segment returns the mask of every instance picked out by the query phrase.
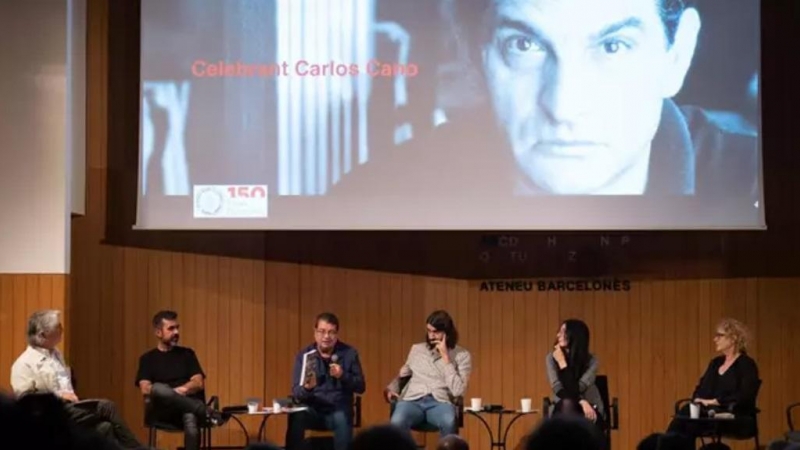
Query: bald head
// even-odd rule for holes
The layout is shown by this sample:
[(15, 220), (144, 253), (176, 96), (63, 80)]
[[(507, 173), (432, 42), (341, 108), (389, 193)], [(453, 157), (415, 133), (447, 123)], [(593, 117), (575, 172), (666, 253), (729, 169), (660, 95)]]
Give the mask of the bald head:
[(438, 444), (437, 450), (469, 450), (469, 446), (467, 442), (458, 435), (448, 435), (441, 439)]

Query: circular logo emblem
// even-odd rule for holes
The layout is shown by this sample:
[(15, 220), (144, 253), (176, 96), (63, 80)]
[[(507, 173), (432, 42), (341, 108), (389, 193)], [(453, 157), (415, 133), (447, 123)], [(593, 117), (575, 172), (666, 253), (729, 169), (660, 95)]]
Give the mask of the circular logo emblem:
[(208, 187), (201, 190), (198, 194), (196, 200), (196, 206), (203, 214), (212, 216), (218, 214), (222, 208), (224, 199), (223, 194), (217, 188)]

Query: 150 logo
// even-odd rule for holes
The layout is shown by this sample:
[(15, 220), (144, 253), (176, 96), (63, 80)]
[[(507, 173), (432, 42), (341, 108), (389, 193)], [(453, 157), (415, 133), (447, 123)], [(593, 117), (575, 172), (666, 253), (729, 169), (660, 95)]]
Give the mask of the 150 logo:
[(194, 218), (266, 218), (268, 214), (268, 187), (264, 185), (194, 185)]

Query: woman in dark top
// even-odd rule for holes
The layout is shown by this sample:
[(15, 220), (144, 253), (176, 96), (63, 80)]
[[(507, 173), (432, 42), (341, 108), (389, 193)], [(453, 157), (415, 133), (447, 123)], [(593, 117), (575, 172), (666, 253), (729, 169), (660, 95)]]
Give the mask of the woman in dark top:
[[(700, 418), (719, 413), (732, 413), (736, 419), (719, 423), (716, 431), (722, 434), (747, 436), (755, 432), (756, 397), (760, 382), (757, 364), (746, 352), (749, 332), (743, 324), (733, 319), (724, 319), (719, 323), (714, 339), (716, 350), (720, 355), (711, 360), (708, 367), (698, 383), (692, 396), (692, 402), (700, 406)], [(683, 434), (692, 440), (692, 449), (694, 440), (697, 436), (706, 435), (715, 432), (715, 423), (693, 421), (675, 418), (669, 426), (669, 431)], [(686, 404), (679, 413), (680, 416), (689, 416), (690, 405)]]
[(581, 415), (598, 426), (602, 430), (605, 409), (598, 389), (595, 384), (598, 365), (598, 360), (589, 351), (590, 334), (588, 326), (582, 321), (575, 319), (571, 319), (564, 322), (559, 329), (553, 351), (547, 355), (546, 361), (547, 373), (555, 399), (555, 406), (553, 414), (564, 414)]

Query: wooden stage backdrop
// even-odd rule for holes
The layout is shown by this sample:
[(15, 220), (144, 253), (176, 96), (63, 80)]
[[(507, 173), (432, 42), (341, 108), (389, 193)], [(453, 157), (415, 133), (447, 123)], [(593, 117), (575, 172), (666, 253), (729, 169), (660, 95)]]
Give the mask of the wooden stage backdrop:
[[(172, 308), (180, 312), (184, 343), (195, 348), (208, 375), (208, 393), (219, 395), (224, 404), (242, 404), (248, 396), (269, 400), (289, 393), (291, 368), (296, 350), (313, 340), (313, 318), (318, 312), (331, 310), (341, 316), (341, 339), (358, 348), (367, 379), (363, 416), (366, 425), (387, 421), (388, 408), (380, 393), (405, 359), (409, 346), (423, 337), (426, 314), (443, 307), (454, 315), (462, 337), (461, 343), (473, 353), (474, 371), (466, 396), (515, 407), (522, 397), (532, 397), (537, 405), (549, 391), (543, 362), (561, 320), (571, 317), (586, 319), (592, 331), (592, 349), (600, 360), (601, 372), (609, 376), (612, 395), (620, 399), (620, 429), (613, 437), (616, 449), (632, 449), (645, 434), (666, 428), (675, 400), (689, 395), (713, 353), (712, 338), (716, 319), (726, 316), (740, 318), (752, 328), (755, 339), (751, 354), (758, 360), (764, 384), (760, 396), (762, 440), (777, 438), (784, 430), (783, 408), (789, 401), (800, 399), (800, 383), (795, 382), (800, 365), (800, 341), (796, 332), (800, 317), (798, 279), (749, 279), (634, 282), (629, 293), (486, 293), (474, 282), (132, 249), (97, 248), (73, 271), (76, 282), (71, 326), (73, 343), (72, 362), (79, 370), (86, 395), (108, 396), (119, 402), (130, 424), (141, 424), (142, 400), (133, 383), (138, 355), (155, 345), (148, 320), (160, 308)], [(466, 417), (465, 437), (479, 449), (489, 449), (487, 437), (475, 418)], [(215, 443), (237, 445), (244, 437), (231, 425), (215, 435)], [(509, 442), (515, 443), (537, 419), (525, 417), (516, 423)], [(285, 419), (271, 420), (268, 437), (282, 444)], [(251, 434), (257, 430), (257, 422), (247, 420)]]

